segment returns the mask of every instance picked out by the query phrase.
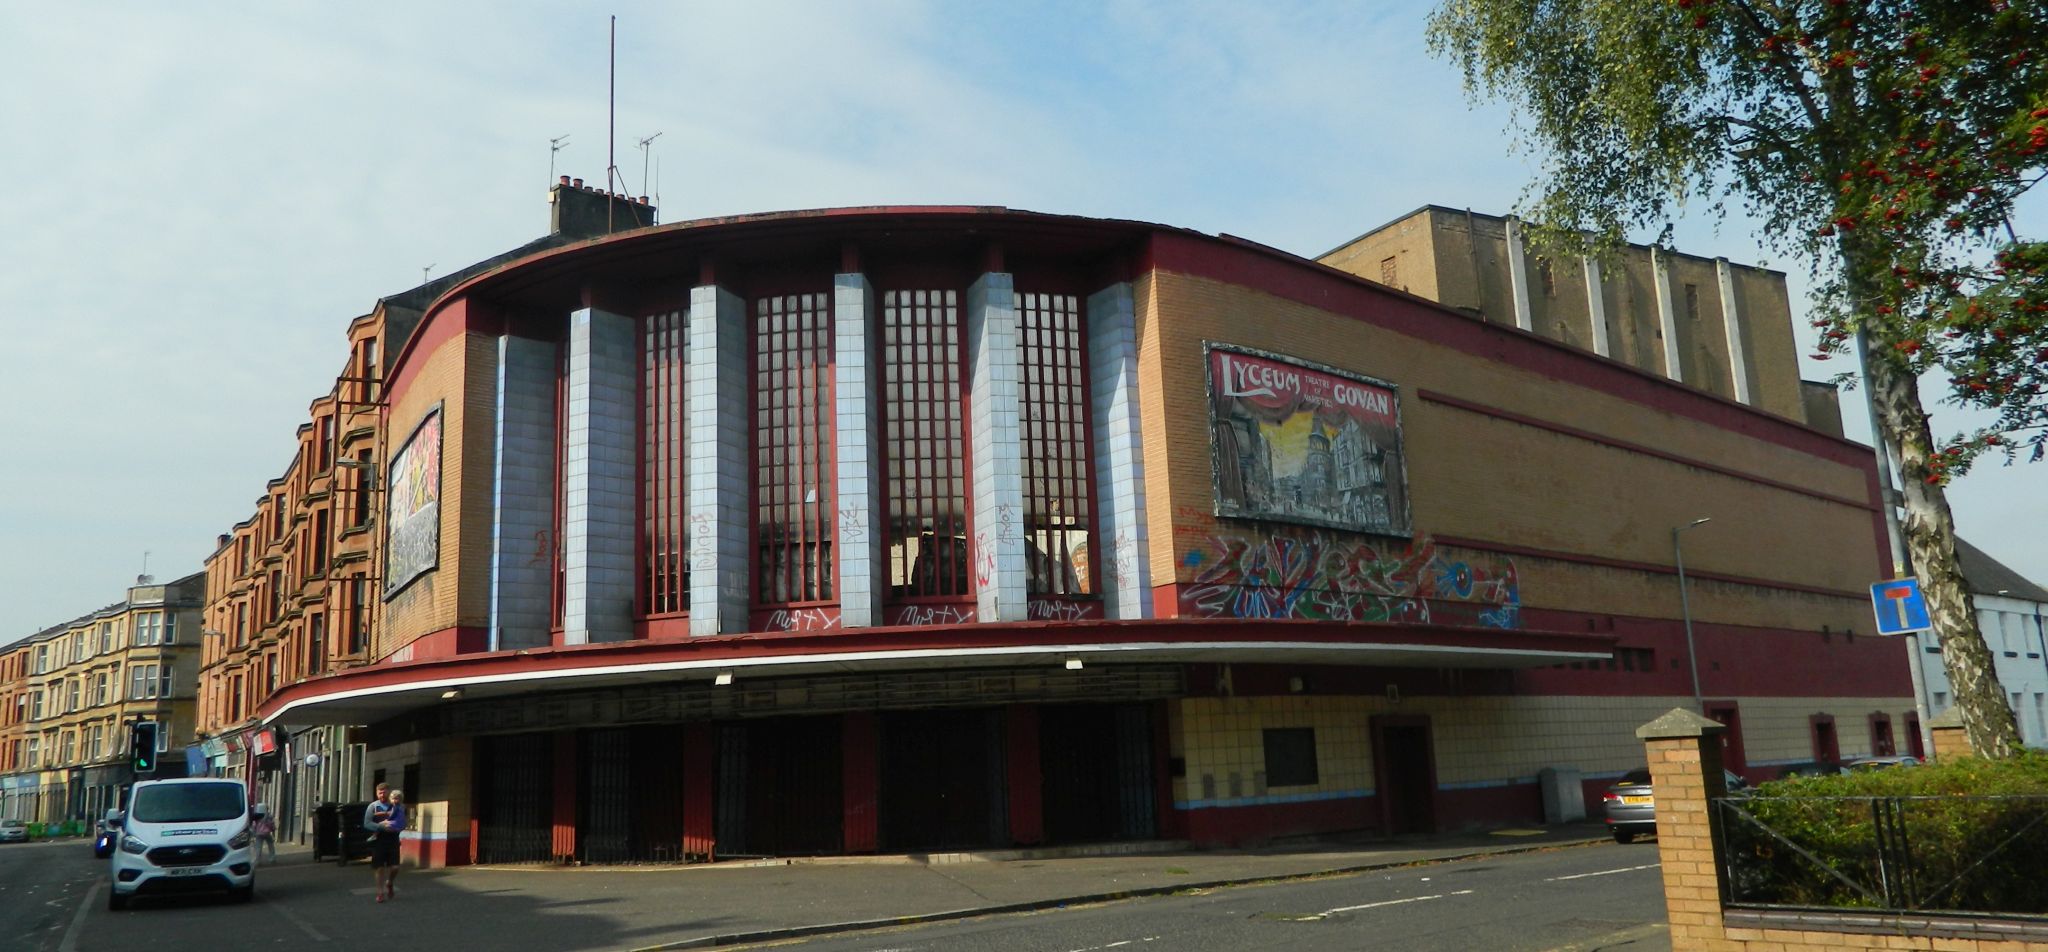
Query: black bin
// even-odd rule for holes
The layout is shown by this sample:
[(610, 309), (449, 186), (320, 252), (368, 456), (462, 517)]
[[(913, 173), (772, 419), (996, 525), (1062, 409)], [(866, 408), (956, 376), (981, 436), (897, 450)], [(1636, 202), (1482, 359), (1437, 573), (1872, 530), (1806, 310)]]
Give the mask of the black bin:
[(334, 845), (330, 854), (339, 865), (345, 865), (354, 860), (368, 858), (370, 854), (370, 838), (372, 834), (362, 828), (362, 818), (366, 812), (370, 802), (364, 802), (335, 805), (334, 828), (334, 840), (328, 841)]
[(337, 854), (338, 817), (339, 806), (331, 802), (319, 804), (315, 809), (313, 817), (312, 844), (313, 858), (316, 862)]

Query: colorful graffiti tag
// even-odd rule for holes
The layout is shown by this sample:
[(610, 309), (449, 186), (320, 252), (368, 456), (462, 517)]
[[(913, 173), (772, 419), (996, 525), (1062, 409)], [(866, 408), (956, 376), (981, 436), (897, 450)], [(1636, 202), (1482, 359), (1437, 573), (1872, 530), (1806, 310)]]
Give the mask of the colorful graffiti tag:
[(1468, 562), (1445, 554), (1427, 537), (1410, 544), (1360, 541), (1321, 531), (1273, 532), (1218, 527), (1191, 539), (1195, 532), (1177, 532), (1183, 553), (1178, 598), (1181, 612), (1188, 616), (1418, 623), (1519, 628), (1519, 595), (1514, 562), (1503, 556)]

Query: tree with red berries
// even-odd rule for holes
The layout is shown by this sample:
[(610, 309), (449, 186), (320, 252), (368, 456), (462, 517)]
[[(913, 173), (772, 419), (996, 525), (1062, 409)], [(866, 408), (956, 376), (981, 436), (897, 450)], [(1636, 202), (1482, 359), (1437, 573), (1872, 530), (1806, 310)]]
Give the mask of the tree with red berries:
[[(1946, 484), (1987, 451), (2038, 462), (2048, 444), (2048, 244), (2018, 235), (2011, 221), (2015, 204), (2048, 169), (2048, 0), (1444, 0), (1429, 23), (1429, 44), (1464, 68), (1468, 90), (1516, 104), (1518, 130), (1546, 167), (1524, 202), (1542, 240), (1561, 251), (1594, 251), (1620, 242), (1627, 229), (1663, 226), (1689, 200), (1721, 213), (1738, 206), (1761, 224), (1765, 242), (1810, 261), (1816, 277), (1815, 324), (1822, 359), (1844, 353), (1858, 337), (1867, 345), (1864, 381), (1903, 480), (1904, 544), (1923, 589), (1972, 746), (1985, 756), (2007, 757), (2022, 745), (1958, 567)], [(1950, 403), (1992, 412), (1991, 426), (1936, 440), (1917, 383), (1930, 373), (1947, 380)]]

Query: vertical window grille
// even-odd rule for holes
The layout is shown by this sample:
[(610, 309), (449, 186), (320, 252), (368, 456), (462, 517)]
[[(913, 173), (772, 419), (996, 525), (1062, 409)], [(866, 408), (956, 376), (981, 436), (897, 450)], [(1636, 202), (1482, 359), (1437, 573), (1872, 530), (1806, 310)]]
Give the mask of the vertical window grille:
[(1018, 294), (1022, 373), (1019, 414), (1021, 426), (1028, 592), (1033, 595), (1083, 596), (1092, 593), (1092, 531), (1090, 471), (1085, 422), (1088, 410), (1081, 321), (1077, 298), (1071, 295)]
[(643, 513), (643, 578), (642, 611), (648, 615), (679, 613), (688, 609), (688, 578), (685, 557), (687, 533), (686, 500), (687, 424), (684, 378), (686, 317), (680, 310), (655, 314), (644, 321), (642, 447)]
[(898, 597), (967, 596), (965, 453), (962, 433), (961, 358), (957, 291), (888, 291), (882, 300), (882, 394), (889, 516), (886, 530), (891, 594)]
[(835, 527), (832, 479), (832, 408), (828, 296), (821, 293), (769, 297), (756, 300), (755, 362), (757, 557), (756, 585), (758, 602), (769, 604), (830, 600), (833, 596), (832, 534)]
[(552, 563), (550, 596), (553, 629), (560, 630), (564, 625), (566, 586), (565, 549), (566, 505), (566, 451), (568, 415), (568, 357), (566, 344), (559, 347), (556, 374), (554, 489), (554, 509), (549, 549)]

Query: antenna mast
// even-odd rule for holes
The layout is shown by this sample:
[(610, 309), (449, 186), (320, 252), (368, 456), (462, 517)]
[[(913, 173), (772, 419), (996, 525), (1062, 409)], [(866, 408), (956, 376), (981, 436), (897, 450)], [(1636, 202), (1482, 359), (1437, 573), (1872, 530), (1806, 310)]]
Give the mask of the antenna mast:
[(648, 175), (650, 152), (650, 144), (663, 133), (658, 131), (651, 136), (638, 140), (637, 146), (643, 153), (643, 186), (638, 194), (643, 195), (649, 194), (648, 185)]
[(551, 185), (556, 181), (556, 157), (559, 152), (566, 148), (570, 135), (567, 134), (550, 139), (550, 171), (548, 180)]
[[(615, 161), (616, 121), (616, 14), (610, 17), (610, 44), (608, 84), (608, 161), (607, 172), (608, 180), (607, 193), (615, 193), (618, 187)], [(615, 195), (608, 194), (607, 209), (607, 233), (615, 231), (614, 212), (616, 201)]]

